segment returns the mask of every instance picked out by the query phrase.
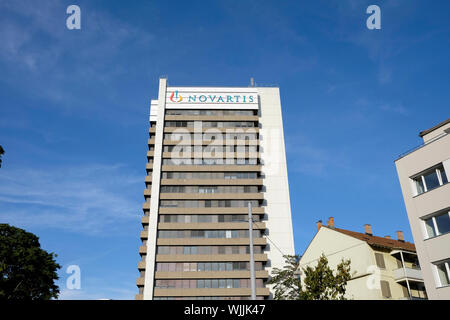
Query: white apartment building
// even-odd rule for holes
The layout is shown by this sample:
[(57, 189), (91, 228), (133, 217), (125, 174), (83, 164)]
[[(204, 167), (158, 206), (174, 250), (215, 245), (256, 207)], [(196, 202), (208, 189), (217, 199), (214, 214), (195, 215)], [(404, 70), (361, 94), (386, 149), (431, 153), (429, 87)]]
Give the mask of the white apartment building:
[(138, 265), (140, 276), (137, 280), (139, 292), (135, 299), (250, 299), (248, 203), (252, 204), (257, 299), (271, 299), (271, 292), (266, 282), (273, 267), (282, 267), (284, 263), (282, 253), (294, 255), (294, 246), (279, 87), (193, 87), (169, 86), (167, 79), (161, 78), (159, 85), (158, 100), (152, 100), (150, 109), (147, 171), (142, 223), (144, 228), (141, 233), (142, 245), (139, 250), (142, 259)]
[(400, 156), (395, 162), (407, 212), (423, 275), (429, 299), (450, 299), (450, 186), (448, 182), (450, 171), (450, 118), (418, 135), (423, 138), (423, 144), (411, 151)]

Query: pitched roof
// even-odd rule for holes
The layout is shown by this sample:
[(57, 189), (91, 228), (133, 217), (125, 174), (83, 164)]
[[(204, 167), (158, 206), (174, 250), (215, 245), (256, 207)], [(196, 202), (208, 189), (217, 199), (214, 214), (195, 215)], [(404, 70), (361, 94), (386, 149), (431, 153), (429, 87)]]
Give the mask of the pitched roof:
[(392, 249), (397, 249), (409, 251), (416, 252), (415, 246), (413, 243), (380, 237), (352, 231), (338, 228), (331, 228), (327, 226), (323, 226), (347, 235), (360, 240), (367, 242), (369, 245), (374, 246), (382, 247)]

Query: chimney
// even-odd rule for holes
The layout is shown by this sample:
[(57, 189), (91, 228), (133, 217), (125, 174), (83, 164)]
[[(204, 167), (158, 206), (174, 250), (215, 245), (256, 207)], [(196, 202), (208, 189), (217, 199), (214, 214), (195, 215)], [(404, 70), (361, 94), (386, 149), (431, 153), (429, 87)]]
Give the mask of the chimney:
[(329, 217), (327, 225), (329, 226), (327, 227), (334, 228), (335, 228), (334, 219), (334, 217)]
[(318, 220), (320, 221), (317, 221), (316, 225), (317, 223), (317, 231), (319, 231), (322, 226), (322, 220)]
[(391, 236), (388, 235), (384, 237), (387, 239), (391, 239)]
[(369, 224), (365, 224), (364, 227), (365, 230), (365, 234), (372, 236), (373, 235), (372, 232), (371, 225)]
[(398, 231), (396, 232), (397, 234), (397, 239), (400, 241), (404, 241), (404, 236), (402, 231)]

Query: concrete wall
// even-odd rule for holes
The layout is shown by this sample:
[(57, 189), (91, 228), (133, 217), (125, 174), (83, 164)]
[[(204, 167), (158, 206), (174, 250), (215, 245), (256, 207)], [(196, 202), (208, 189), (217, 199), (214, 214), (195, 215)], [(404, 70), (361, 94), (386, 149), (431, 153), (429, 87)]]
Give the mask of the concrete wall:
[[(264, 195), (266, 202), (265, 210), (267, 215), (267, 219), (266, 223), (268, 230), (268, 235), (271, 241), (268, 241), (268, 255), (269, 261), (267, 269), (270, 273), (273, 267), (283, 268), (284, 264), (283, 254), (291, 255), (295, 254), (292, 223), (287, 170), (281, 106), (279, 88), (258, 88), (258, 92), (260, 100), (260, 140), (262, 168), (262, 173), (264, 174), (263, 183), (265, 188)], [(271, 243), (274, 242), (278, 249)]]
[(450, 135), (446, 135), (401, 158), (396, 161), (396, 166), (408, 216), (422, 271), (428, 296), (431, 299), (450, 299), (450, 287), (438, 288), (435, 276), (435, 270), (432, 263), (444, 259), (450, 258), (450, 234), (442, 235), (431, 239), (427, 239), (422, 218), (426, 216), (450, 207), (450, 184), (447, 184), (422, 194), (415, 196), (414, 185), (410, 177), (418, 173), (442, 162), (443, 162), (448, 177), (450, 174)]

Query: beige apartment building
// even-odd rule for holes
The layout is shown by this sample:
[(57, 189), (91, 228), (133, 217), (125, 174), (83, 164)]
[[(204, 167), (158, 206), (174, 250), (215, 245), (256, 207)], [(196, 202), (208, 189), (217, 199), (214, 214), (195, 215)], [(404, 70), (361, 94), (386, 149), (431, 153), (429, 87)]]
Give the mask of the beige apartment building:
[(269, 243), (266, 235), (270, 233), (270, 239), (283, 252), (294, 255), (294, 247), (279, 87), (169, 87), (167, 79), (160, 78), (158, 100), (151, 100), (146, 184), (142, 223), (144, 229), (141, 233), (142, 245), (139, 250), (142, 259), (138, 265), (140, 276), (137, 280), (139, 292), (135, 299), (249, 299), (251, 294), (249, 262), (250, 258), (248, 212), (248, 202), (252, 205), (254, 254), (256, 274), (256, 299), (268, 299), (272, 296), (266, 282), (273, 267), (281, 267), (284, 261), (282, 254)]
[(365, 224), (363, 233), (342, 229), (335, 227), (334, 218), (330, 217), (326, 226), (320, 220), (317, 224), (317, 232), (304, 253), (300, 260), (300, 269), (310, 266), (314, 267), (322, 254), (326, 255), (330, 267), (335, 271), (337, 265), (344, 259), (350, 259), (351, 274), (353, 278), (347, 283), (346, 299), (363, 300), (426, 299), (426, 294), (414, 244), (405, 241), (401, 231), (397, 231), (397, 240), (393, 239), (389, 236), (381, 237), (373, 235), (371, 225)]
[(419, 137), (423, 138), (423, 144), (413, 150), (401, 155), (395, 162), (407, 212), (423, 275), (427, 292), (430, 299), (450, 299), (450, 185), (448, 181), (450, 170), (450, 118), (429, 129), (419, 133)]

